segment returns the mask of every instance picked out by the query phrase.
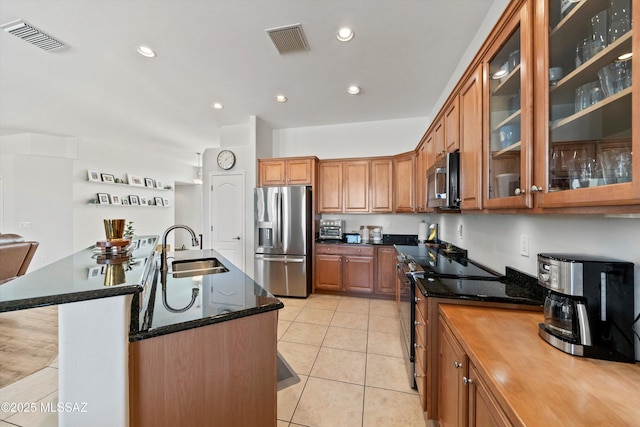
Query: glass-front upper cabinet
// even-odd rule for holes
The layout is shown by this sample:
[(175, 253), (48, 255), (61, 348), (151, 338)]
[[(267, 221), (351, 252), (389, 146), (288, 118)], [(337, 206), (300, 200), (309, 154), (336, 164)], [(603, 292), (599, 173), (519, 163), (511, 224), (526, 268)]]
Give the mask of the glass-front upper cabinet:
[(484, 187), (486, 207), (493, 208), (531, 207), (532, 197), (525, 189), (531, 180), (532, 120), (532, 46), (530, 2), (522, 2), (522, 6), (517, 10), (501, 32), (500, 36), (488, 51), (484, 61), (485, 75), (484, 117), (486, 170)]
[[(536, 166), (534, 190), (538, 190), (537, 205), (542, 207), (590, 205), (594, 206), (630, 204), (637, 203), (640, 192), (638, 172), (638, 146), (637, 129), (633, 129), (633, 105), (638, 105), (633, 94), (633, 86), (638, 87), (638, 78), (633, 76), (634, 50), (638, 50), (638, 35), (634, 34), (632, 21), (638, 22), (638, 0), (538, 0), (536, 12), (536, 28), (548, 28), (537, 33), (535, 42), (538, 64), (536, 72), (536, 145)], [(636, 123), (638, 115), (636, 106)]]

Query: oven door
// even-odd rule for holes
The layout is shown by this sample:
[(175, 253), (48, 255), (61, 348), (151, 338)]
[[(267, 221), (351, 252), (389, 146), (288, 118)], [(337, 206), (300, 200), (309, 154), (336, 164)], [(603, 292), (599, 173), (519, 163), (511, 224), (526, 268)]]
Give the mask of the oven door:
[(415, 352), (414, 348), (415, 338), (415, 331), (414, 327), (415, 315), (414, 307), (415, 295), (415, 286), (412, 276), (407, 276), (402, 268), (401, 264), (397, 264), (397, 273), (398, 277), (401, 282), (401, 286), (399, 292), (399, 305), (403, 352), (404, 354), (407, 371), (409, 378), (409, 383), (412, 388), (416, 390), (415, 375)]

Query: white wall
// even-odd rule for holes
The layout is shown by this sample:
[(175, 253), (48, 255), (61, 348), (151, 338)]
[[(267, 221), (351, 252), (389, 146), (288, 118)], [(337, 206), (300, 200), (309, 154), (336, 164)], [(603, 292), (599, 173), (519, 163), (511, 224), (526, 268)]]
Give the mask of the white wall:
[[(159, 191), (136, 187), (88, 182), (87, 169), (110, 173), (123, 179), (128, 173), (162, 180), (173, 187), (175, 181), (190, 181), (193, 177), (193, 166), (176, 162), (174, 157), (152, 147), (142, 146), (133, 141), (101, 141), (79, 138), (63, 138), (49, 135), (31, 134), (20, 134), (0, 137), (0, 173), (4, 179), (4, 227), (2, 231), (6, 233), (16, 233), (41, 243), (30, 269), (36, 269), (104, 239), (103, 218), (124, 218), (128, 221), (133, 221), (136, 234), (160, 234), (174, 222), (174, 200), (173, 191)], [(152, 207), (102, 206), (89, 203), (99, 191), (124, 196), (130, 194), (167, 197), (171, 200), (172, 207)], [(31, 228), (17, 228), (20, 222), (31, 222)]]
[(414, 150), (427, 129), (428, 118), (412, 118), (406, 119), (356, 123), (328, 126), (322, 126), (273, 130), (274, 157), (315, 156), (321, 159), (382, 156), (393, 155), (408, 151)]
[[(183, 224), (191, 227), (197, 234), (204, 234), (203, 231), (202, 185), (186, 183), (176, 183), (174, 195), (175, 199), (174, 203), (175, 209), (174, 208), (175, 215), (174, 220), (176, 224)], [(191, 249), (192, 245), (191, 236), (186, 232), (177, 232), (174, 237), (174, 242), (176, 250), (184, 245), (186, 249)]]
[(434, 118), (442, 107), (458, 82), (466, 70), (493, 28), (503, 13), (511, 0), (494, 0), (493, 3), (476, 33), (473, 39), (462, 56), (447, 85), (444, 87), (441, 95), (437, 102), (435, 103), (430, 117)]

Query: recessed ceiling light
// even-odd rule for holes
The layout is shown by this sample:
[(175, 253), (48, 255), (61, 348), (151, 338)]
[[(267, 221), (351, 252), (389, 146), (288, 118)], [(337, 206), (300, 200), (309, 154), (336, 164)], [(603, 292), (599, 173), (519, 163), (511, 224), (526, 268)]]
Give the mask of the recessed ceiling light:
[(620, 61), (625, 61), (631, 58), (632, 58), (633, 53), (632, 52), (628, 52), (618, 56), (617, 60), (618, 59)]
[(275, 98), (276, 101), (282, 103), (287, 102), (287, 97), (283, 95), (277, 95)]
[(358, 94), (360, 92), (360, 88), (358, 86), (354, 85), (350, 86), (349, 87), (347, 90), (348, 93), (354, 95)]
[(341, 28), (340, 28), (337, 34), (337, 40), (345, 42), (351, 40), (354, 36), (354, 32), (349, 28), (345, 27)]
[(154, 51), (149, 47), (147, 46), (141, 45), (137, 47), (137, 52), (142, 55), (146, 57), (155, 57), (156, 55)]
[(224, 107), (221, 103), (215, 102), (217, 103), (213, 103), (212, 106), (215, 109), (223, 109)]

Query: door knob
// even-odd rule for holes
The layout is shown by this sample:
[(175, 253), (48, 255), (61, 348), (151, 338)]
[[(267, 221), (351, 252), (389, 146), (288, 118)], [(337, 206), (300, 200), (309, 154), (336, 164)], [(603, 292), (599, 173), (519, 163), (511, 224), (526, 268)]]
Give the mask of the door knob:
[(242, 238), (239, 236), (232, 238), (234, 240), (239, 240)]

